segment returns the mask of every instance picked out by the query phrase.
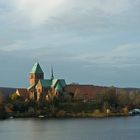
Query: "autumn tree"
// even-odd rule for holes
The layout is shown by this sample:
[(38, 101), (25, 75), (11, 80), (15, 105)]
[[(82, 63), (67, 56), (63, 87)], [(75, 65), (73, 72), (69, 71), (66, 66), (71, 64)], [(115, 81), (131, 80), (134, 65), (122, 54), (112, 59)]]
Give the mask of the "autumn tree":
[(4, 96), (0, 95), (0, 119), (5, 119), (7, 116), (6, 109), (5, 111), (5, 106), (3, 101), (3, 97)]

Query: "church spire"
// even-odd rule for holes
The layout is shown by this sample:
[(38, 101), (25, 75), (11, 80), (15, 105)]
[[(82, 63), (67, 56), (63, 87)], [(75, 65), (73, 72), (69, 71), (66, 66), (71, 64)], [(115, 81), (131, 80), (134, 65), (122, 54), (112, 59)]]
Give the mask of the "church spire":
[(53, 67), (51, 65), (51, 80), (55, 79), (54, 78), (54, 76)]
[(41, 68), (38, 62), (36, 62), (33, 67), (30, 73), (44, 73)]

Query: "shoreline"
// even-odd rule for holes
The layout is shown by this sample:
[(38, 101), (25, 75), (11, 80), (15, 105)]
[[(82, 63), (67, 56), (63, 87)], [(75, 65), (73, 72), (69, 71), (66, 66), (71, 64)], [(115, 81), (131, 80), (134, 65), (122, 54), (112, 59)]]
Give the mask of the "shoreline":
[(106, 118), (121, 117), (127, 117), (131, 116), (131, 115), (124, 113), (112, 113), (108, 114), (104, 113), (97, 113), (99, 114), (95, 113), (74, 113), (70, 114), (70, 113), (64, 115), (63, 113), (63, 115), (61, 114), (62, 115), (58, 114), (52, 115), (51, 113), (50, 115), (36, 114), (28, 115), (24, 113), (19, 113), (21, 114), (12, 114), (7, 116), (6, 118), (0, 120), (10, 119), (27, 118), (31, 118), (46, 119), (54, 119), (52, 118), (59, 119), (63, 119), (78, 118), (76, 119), (80, 118), (78, 119), (83, 118), (93, 118), (97, 119), (100, 118), (98, 119)]

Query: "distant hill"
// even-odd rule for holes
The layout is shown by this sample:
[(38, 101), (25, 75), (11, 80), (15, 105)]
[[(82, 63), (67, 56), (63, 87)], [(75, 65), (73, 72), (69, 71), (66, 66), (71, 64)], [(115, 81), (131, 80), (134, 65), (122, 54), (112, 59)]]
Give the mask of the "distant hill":
[(4, 87), (0, 87), (0, 93), (4, 98), (8, 97), (8, 96), (16, 91), (16, 88), (10, 88)]
[[(84, 100), (82, 99), (90, 100), (94, 100), (96, 96), (96, 95), (104, 93), (110, 89), (108, 88), (112, 88), (110, 87), (99, 86), (93, 85), (87, 85), (73, 84), (69, 84), (71, 85), (67, 85), (65, 88), (65, 91), (72, 94), (75, 94), (75, 97), (78, 99)], [(140, 95), (140, 89), (138, 88), (123, 88), (113, 87), (116, 89), (116, 93), (124, 93), (128, 94), (133, 93), (139, 93)]]
[(117, 88), (120, 90), (125, 90), (127, 92), (140, 92), (140, 88)]

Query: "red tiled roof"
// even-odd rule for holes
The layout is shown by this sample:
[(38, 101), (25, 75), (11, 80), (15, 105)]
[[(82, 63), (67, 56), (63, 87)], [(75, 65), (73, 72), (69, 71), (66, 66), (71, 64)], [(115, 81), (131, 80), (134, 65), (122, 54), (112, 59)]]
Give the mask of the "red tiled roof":
[(28, 98), (29, 97), (29, 93), (27, 89), (23, 88), (18, 88), (17, 90), (20, 96), (23, 97)]
[(68, 85), (65, 87), (65, 91), (71, 93), (75, 94), (74, 95), (74, 98), (78, 99), (87, 100), (94, 100), (97, 94), (99, 94), (105, 92), (107, 89), (107, 87), (103, 87), (91, 85), (84, 85), (70, 84), (72, 85)]

